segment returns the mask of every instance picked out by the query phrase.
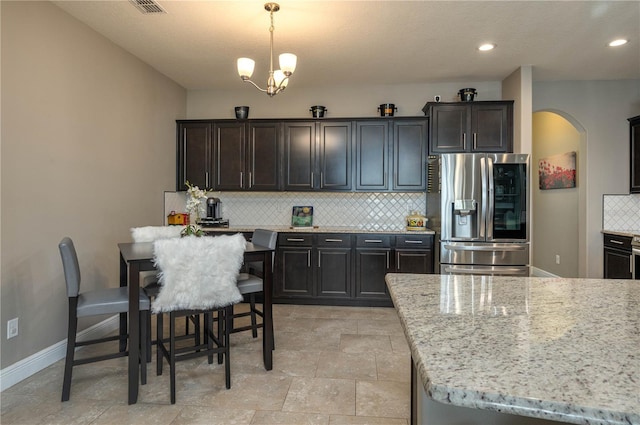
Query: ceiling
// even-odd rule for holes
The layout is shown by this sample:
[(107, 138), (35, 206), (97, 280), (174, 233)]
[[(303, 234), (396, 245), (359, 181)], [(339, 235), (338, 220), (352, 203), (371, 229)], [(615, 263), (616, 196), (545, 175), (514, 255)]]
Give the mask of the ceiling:
[[(298, 55), (298, 66), (290, 82), (299, 88), (336, 84), (407, 84), (484, 81), (500, 81), (522, 65), (532, 65), (534, 81), (640, 79), (640, 1), (326, 1), (280, 0), (280, 12), (275, 13), (274, 50), (276, 69), (278, 53), (290, 52)], [(251, 57), (257, 62), (253, 80), (265, 87), (269, 62), (269, 15), (262, 1), (216, 1), (156, 0), (166, 14), (143, 14), (129, 0), (89, 1), (52, 1), (67, 12), (187, 89), (231, 89), (242, 84), (236, 70), (236, 59), (241, 56)], [(630, 39), (628, 44), (616, 48), (607, 47), (607, 42), (620, 37)], [(491, 52), (481, 52), (476, 48), (487, 41), (498, 46)]]

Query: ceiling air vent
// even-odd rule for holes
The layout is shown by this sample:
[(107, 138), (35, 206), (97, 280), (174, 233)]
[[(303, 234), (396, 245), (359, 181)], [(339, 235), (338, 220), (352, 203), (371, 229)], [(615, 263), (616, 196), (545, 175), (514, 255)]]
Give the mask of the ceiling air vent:
[(131, 3), (144, 14), (163, 14), (167, 12), (155, 1), (153, 0), (130, 0)]

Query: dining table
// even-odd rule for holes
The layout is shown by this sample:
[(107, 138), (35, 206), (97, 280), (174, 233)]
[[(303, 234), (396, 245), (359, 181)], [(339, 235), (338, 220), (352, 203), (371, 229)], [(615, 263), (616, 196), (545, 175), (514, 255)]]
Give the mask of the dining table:
[[(128, 363), (128, 403), (133, 405), (137, 402), (139, 387), (140, 365), (139, 361), (140, 351), (140, 329), (139, 312), (140, 272), (144, 271), (155, 270), (153, 243), (128, 243), (118, 243), (120, 254), (120, 286), (128, 286), (129, 303), (128, 314), (120, 314), (120, 334), (129, 334), (128, 343), (129, 348)], [(272, 260), (275, 249), (247, 242), (244, 253), (244, 262), (263, 262), (263, 289), (264, 293), (263, 306), (263, 362), (266, 370), (271, 370), (273, 365), (272, 351), (274, 346), (273, 339), (272, 292), (273, 285)], [(122, 352), (126, 349), (126, 342), (120, 348)]]

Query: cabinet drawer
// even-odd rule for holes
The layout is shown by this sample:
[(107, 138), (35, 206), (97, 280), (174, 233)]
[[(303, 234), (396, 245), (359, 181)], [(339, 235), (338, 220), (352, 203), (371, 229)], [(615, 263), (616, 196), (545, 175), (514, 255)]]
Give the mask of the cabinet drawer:
[(283, 233), (278, 235), (278, 246), (312, 246), (313, 238), (313, 234), (288, 233)]
[(399, 235), (395, 237), (395, 244), (396, 248), (428, 249), (433, 249), (433, 235)]
[(320, 234), (317, 238), (317, 245), (324, 247), (351, 247), (351, 235), (347, 234)]
[(364, 247), (367, 248), (389, 248), (391, 245), (391, 241), (392, 235), (387, 235), (366, 234), (364, 235), (357, 235), (356, 240), (356, 246), (360, 248)]
[(610, 234), (604, 233), (604, 246), (625, 250), (631, 251), (631, 244), (632, 238), (630, 237)]

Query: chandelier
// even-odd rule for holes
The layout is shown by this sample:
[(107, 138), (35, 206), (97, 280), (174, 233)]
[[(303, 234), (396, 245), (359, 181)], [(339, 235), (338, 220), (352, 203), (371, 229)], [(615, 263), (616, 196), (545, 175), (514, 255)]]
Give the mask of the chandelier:
[(269, 28), (270, 36), (270, 66), (266, 89), (262, 89), (250, 79), (253, 73), (255, 65), (255, 61), (249, 58), (238, 58), (237, 63), (238, 73), (243, 81), (250, 83), (259, 90), (268, 94), (271, 98), (285, 89), (288, 83), (288, 80), (295, 70), (297, 59), (296, 55), (289, 53), (284, 53), (279, 56), (279, 63), (281, 69), (273, 71), (273, 38), (274, 24), (273, 16), (280, 8), (279, 4), (270, 2), (264, 5), (265, 10), (269, 12), (271, 24)]

